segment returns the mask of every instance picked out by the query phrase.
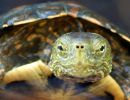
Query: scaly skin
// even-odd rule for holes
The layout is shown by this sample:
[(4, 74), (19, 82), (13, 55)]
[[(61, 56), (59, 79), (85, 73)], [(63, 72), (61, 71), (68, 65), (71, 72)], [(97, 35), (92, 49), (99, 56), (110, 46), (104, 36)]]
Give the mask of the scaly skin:
[(94, 82), (99, 80), (103, 78), (108, 75), (111, 71), (112, 67), (112, 62), (111, 49), (109, 44), (107, 40), (101, 36), (97, 34), (93, 33), (84, 33), (82, 32), (81, 34), (77, 33), (69, 33), (64, 35), (57, 39), (55, 43), (53, 48), (49, 65), (53, 73), (58, 77), (62, 79), (73, 80), (80, 82), (84, 82), (85, 81), (90, 82)]
[[(124, 94), (120, 87), (116, 82), (109, 74), (111, 72), (112, 66), (112, 62), (111, 49), (109, 44), (107, 40), (101, 36), (95, 33), (85, 33), (81, 32), (83, 33), (69, 33), (65, 34), (57, 39), (53, 46), (50, 61), (48, 65), (49, 67), (40, 60), (26, 65), (21, 66), (6, 73), (2, 83), (6, 84), (15, 81), (25, 80), (29, 82), (30, 84), (38, 86), (43, 86), (43, 84), (47, 84), (47, 83), (46, 79), (54, 73), (55, 76), (60, 78), (64, 80), (67, 80), (75, 82), (93, 82), (93, 83), (88, 89), (86, 92), (88, 92), (92, 93), (96, 95), (104, 95), (107, 93), (106, 92), (114, 96), (114, 100), (125, 100)], [(32, 80), (36, 80), (35, 82), (33, 81), (32, 83)]]

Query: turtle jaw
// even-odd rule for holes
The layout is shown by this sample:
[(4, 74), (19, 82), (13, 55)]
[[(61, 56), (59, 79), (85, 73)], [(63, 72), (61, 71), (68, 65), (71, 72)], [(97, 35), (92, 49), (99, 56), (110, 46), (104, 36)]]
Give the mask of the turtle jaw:
[(58, 78), (62, 79), (66, 81), (67, 79), (67, 81), (71, 81), (79, 83), (90, 82), (95, 82), (103, 78), (101, 76), (93, 75), (86, 77), (79, 77), (66, 75), (62, 75), (62, 76)]
[(102, 79), (107, 76), (110, 72), (111, 71), (107, 71), (106, 73), (105, 67), (101, 67), (105, 69), (96, 69), (102, 66), (101, 65), (99, 66), (89, 66), (91, 65), (87, 66), (88, 65), (84, 66), (82, 64), (82, 68), (81, 65), (79, 69), (79, 66), (77, 69), (75, 64), (75, 67), (74, 65), (62, 66), (61, 64), (57, 63), (54, 64), (53, 62), (53, 68), (52, 66), (50, 67), (55, 76), (59, 78), (60, 79), (67, 81), (77, 82), (77, 83), (92, 82), (96, 82)]

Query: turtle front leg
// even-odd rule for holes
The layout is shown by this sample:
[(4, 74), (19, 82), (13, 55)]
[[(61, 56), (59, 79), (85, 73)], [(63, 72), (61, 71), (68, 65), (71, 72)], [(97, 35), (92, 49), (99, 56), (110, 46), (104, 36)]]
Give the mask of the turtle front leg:
[(49, 76), (52, 74), (48, 66), (45, 64), (40, 60), (37, 61), (29, 64), (28, 64), (21, 66), (17, 68), (11, 70), (6, 73), (3, 79), (3, 82), (5, 85), (12, 82), (17, 81), (25, 81), (31, 84), (31, 85), (40, 86), (42, 83), (42, 87), (44, 83), (45, 84), (48, 77)]
[(125, 96), (119, 85), (117, 83), (109, 74), (108, 76), (98, 82), (93, 85), (91, 86), (93, 87), (90, 87), (89, 91), (96, 95), (101, 95), (99, 96), (106, 95), (106, 93), (107, 93), (111, 94), (114, 98), (114, 100), (126, 100), (125, 97)]

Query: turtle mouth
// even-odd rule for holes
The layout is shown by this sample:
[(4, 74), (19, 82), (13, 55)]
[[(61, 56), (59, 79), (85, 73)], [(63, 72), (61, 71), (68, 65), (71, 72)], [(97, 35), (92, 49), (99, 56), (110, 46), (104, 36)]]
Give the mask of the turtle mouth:
[(67, 75), (65, 74), (60, 77), (60, 78), (64, 80), (76, 82), (82, 83), (87, 82), (95, 82), (103, 78), (100, 77), (102, 76), (97, 75), (93, 75), (86, 77), (78, 77), (70, 75)]

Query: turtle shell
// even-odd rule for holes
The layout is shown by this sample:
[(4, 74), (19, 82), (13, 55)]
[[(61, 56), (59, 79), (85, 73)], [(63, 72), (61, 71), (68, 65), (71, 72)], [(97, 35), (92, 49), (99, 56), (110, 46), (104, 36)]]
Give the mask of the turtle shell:
[(70, 32), (82, 32), (80, 31), (87, 32), (94, 32), (103, 36), (109, 41), (112, 48), (113, 62), (113, 70), (111, 74), (115, 79), (119, 83), (126, 94), (128, 96), (130, 96), (130, 35), (108, 21), (102, 17), (96, 14), (92, 11), (87, 8), (75, 3), (69, 2), (55, 2), (51, 3), (46, 3), (33, 5), (29, 6), (25, 6), (12, 10), (0, 17), (0, 56), (1, 56), (0, 60), (1, 66), (5, 67), (6, 70), (9, 70), (15, 67), (22, 65), (41, 59), (46, 63), (50, 62), (49, 61), (51, 50), (52, 45), (55, 40), (61, 35)]

